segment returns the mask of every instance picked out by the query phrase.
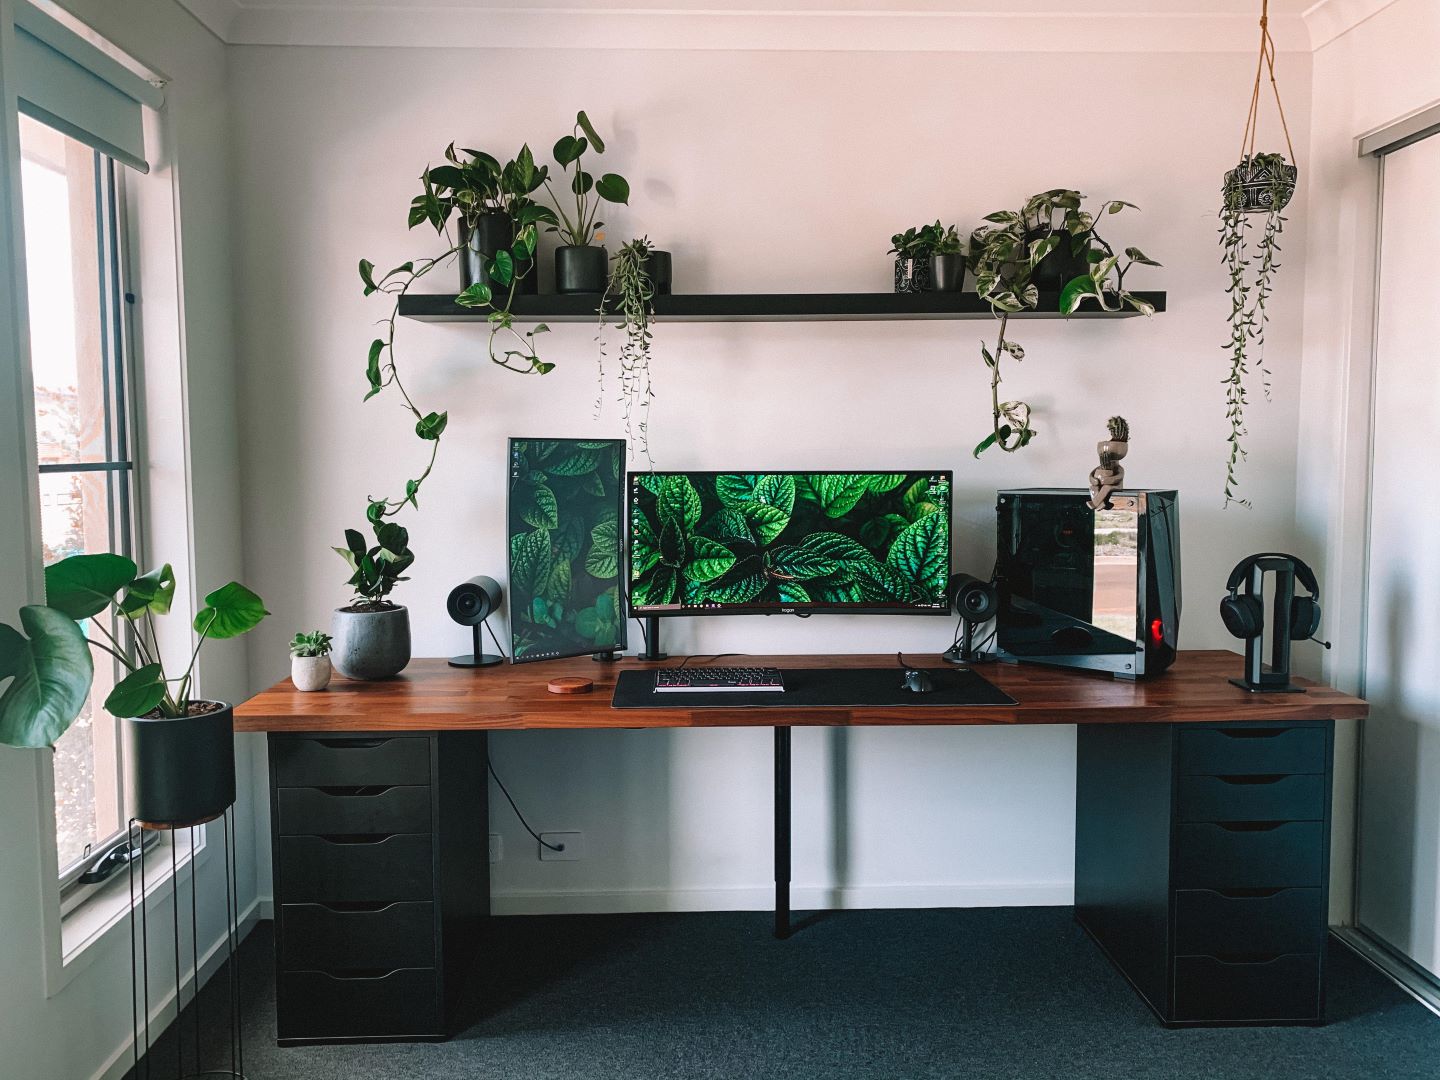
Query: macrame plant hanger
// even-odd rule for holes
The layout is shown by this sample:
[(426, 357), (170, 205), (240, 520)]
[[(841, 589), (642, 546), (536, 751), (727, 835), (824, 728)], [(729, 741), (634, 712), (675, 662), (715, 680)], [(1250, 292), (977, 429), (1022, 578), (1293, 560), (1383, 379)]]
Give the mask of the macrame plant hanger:
[(1286, 141), (1289, 164), (1297, 164), (1274, 70), (1275, 56), (1275, 45), (1268, 28), (1268, 0), (1262, 0), (1262, 11), (1260, 19), (1260, 35), (1259, 58), (1242, 142), (1241, 161), (1253, 158), (1258, 127), (1258, 117), (1262, 79), (1267, 72)]

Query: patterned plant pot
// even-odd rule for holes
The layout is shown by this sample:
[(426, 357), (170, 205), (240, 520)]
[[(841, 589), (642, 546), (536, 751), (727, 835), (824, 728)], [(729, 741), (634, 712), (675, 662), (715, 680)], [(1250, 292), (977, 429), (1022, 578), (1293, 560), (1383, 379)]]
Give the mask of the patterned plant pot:
[(1283, 209), (1293, 197), (1298, 176), (1298, 166), (1282, 162), (1277, 163), (1246, 156), (1237, 167), (1226, 174), (1223, 189), (1226, 206), (1247, 213), (1267, 213)]
[(894, 279), (894, 292), (899, 293), (917, 293), (929, 290), (931, 282), (929, 257), (923, 258), (897, 256), (895, 260)]

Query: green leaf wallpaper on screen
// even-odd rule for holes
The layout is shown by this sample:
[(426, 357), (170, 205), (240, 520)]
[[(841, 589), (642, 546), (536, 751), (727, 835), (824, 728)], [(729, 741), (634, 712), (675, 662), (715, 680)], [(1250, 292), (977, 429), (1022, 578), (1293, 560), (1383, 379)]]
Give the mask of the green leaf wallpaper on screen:
[(950, 563), (949, 534), (950, 479), (945, 473), (835, 473), (791, 474), (648, 473), (631, 476), (630, 595), (636, 608), (719, 605), (757, 608), (838, 605), (895, 610), (944, 609)]
[(622, 463), (626, 444), (621, 440), (511, 439), (509, 444), (508, 539), (510, 614), (513, 655), (516, 661), (539, 660), (626, 647), (627, 640), (620, 590), (620, 539), (623, 504)]

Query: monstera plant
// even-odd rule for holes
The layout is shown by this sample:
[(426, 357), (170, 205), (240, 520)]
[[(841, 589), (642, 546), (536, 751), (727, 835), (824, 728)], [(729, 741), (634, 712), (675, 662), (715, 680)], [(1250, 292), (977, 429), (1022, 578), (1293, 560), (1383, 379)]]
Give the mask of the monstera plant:
[(942, 598), (949, 569), (948, 525), (939, 507), (927, 500), (928, 478), (906, 485), (906, 475), (819, 474), (809, 475), (723, 474), (698, 489), (688, 476), (650, 473), (639, 480), (646, 494), (632, 509), (631, 598), (637, 606), (708, 603), (925, 603)]

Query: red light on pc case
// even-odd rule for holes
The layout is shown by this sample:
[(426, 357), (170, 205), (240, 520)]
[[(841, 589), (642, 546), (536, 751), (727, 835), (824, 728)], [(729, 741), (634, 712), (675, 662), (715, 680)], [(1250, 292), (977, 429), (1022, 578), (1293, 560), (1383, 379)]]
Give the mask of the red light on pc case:
[(1163, 623), (1159, 618), (1152, 620), (1150, 627), (1151, 636), (1154, 642), (1160, 643), (1164, 640)]

